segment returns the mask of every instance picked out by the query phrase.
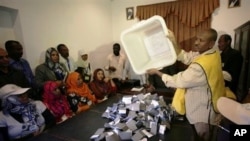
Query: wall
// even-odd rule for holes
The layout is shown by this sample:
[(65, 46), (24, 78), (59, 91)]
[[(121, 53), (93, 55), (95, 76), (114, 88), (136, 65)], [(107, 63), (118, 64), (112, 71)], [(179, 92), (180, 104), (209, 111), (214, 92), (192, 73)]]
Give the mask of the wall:
[[(10, 34), (15, 33), (15, 39), (18, 39), (23, 44), (26, 57), (29, 61), (33, 69), (40, 63), (44, 62), (44, 51), (49, 47), (54, 47), (61, 43), (65, 43), (70, 49), (70, 54), (76, 61), (78, 58), (78, 51), (83, 48), (90, 53), (96, 50), (102, 51), (113, 44), (112, 37), (111, 2), (110, 0), (71, 0), (73, 1), (65, 0), (17, 0), (19, 1), (11, 0), (0, 0), (0, 4), (18, 10), (18, 17), (13, 28), (13, 32), (9, 29), (5, 29), (10, 33), (5, 36), (14, 37)], [(98, 59), (91, 57), (94, 63), (100, 66), (102, 62), (102, 59)], [(104, 58), (107, 54), (99, 54), (98, 57)], [(19, 18), (20, 22), (17, 22)]]
[[(239, 26), (246, 22), (250, 20), (250, 14), (248, 14), (250, 3), (250, 1), (248, 0), (241, 0), (241, 6), (239, 7), (232, 8), (228, 8), (228, 0), (220, 0), (220, 4), (221, 6), (214, 12), (212, 22), (212, 27), (216, 29), (220, 35), (224, 33), (230, 34), (232, 37), (234, 40), (234, 28), (235, 29)], [(232, 45), (234, 45), (234, 41), (233, 39), (233, 41)]]
[[(223, 33), (227, 33), (231, 35), (234, 39), (234, 30), (235, 28), (249, 20), (250, 20), (250, 14), (247, 14), (249, 10), (250, 2), (249, 0), (241, 0), (241, 6), (239, 7), (232, 8), (228, 8), (228, 0), (220, 0), (220, 7), (216, 9), (213, 15), (212, 16), (212, 28), (214, 28), (219, 31), (218, 32), (220, 36)], [(134, 24), (139, 21), (136, 19), (127, 21), (126, 19), (125, 10), (127, 7), (132, 7), (136, 8), (137, 5), (147, 5), (151, 3), (157, 3), (171, 1), (169, 0), (126, 0), (128, 1), (120, 0), (115, 0), (112, 2), (112, 6), (113, 12), (112, 10), (113, 17), (112, 21), (113, 25), (113, 39), (115, 40), (119, 40), (121, 32), (125, 29), (128, 28)]]
[[(3, 39), (14, 38), (20, 41), (24, 46), (25, 56), (30, 62), (33, 69), (44, 60), (44, 52), (48, 47), (55, 46), (60, 43), (65, 43), (70, 49), (71, 56), (76, 60), (78, 59), (78, 50), (83, 48), (90, 53), (90, 60), (93, 64), (93, 68), (105, 66), (105, 60), (108, 53), (112, 52), (112, 45), (115, 41), (120, 43), (120, 35), (123, 30), (129, 27), (139, 21), (135, 18), (134, 20), (126, 20), (126, 13), (125, 9), (128, 7), (132, 7), (136, 8), (137, 5), (145, 5), (170, 1), (171, 0), (69, 0), (0, 0), (0, 5), (12, 8), (17, 9), (18, 13), (15, 23), (12, 29), (8, 28), (0, 28), (0, 37)], [(218, 30), (219, 34), (228, 33), (234, 36), (234, 29), (250, 19), (250, 16), (247, 11), (250, 5), (250, 0), (241, 0), (241, 7), (228, 9), (227, 0), (220, 0), (220, 8), (217, 9), (212, 16), (212, 27)], [(4, 40), (0, 40), (0, 46), (3, 45)]]

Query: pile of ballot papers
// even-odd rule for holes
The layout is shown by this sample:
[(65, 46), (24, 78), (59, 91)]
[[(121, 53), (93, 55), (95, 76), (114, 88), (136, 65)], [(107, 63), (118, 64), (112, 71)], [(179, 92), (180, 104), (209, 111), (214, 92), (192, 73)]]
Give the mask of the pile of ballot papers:
[(123, 96), (121, 100), (117, 103), (113, 103), (112, 107), (108, 107), (102, 115), (103, 118), (107, 118), (109, 120), (104, 125), (104, 127), (98, 129), (90, 138), (90, 140), (95, 141), (121, 141), (128, 140), (137, 141), (150, 139), (151, 137), (158, 136), (163, 136), (170, 128), (170, 124), (174, 116), (174, 112), (170, 105), (166, 104), (163, 98), (163, 96), (159, 96), (156, 94), (153, 95), (149, 93), (145, 94), (140, 94), (132, 96)]

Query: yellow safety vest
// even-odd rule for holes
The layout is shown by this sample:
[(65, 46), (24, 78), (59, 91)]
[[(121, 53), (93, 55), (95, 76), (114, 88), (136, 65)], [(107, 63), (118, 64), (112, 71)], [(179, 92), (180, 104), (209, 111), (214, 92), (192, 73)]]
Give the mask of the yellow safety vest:
[[(217, 105), (217, 100), (221, 97), (223, 96), (228, 97), (235, 99), (237, 99), (236, 98), (233, 92), (227, 87), (225, 87), (224, 80), (223, 76), (222, 71), (221, 61), (217, 61), (220, 60), (220, 55), (218, 51), (214, 51), (213, 53), (205, 54), (202, 55), (196, 58), (192, 63), (194, 63), (199, 64), (205, 73), (206, 77), (209, 87), (210, 92), (212, 95), (212, 101), (213, 107), (216, 112), (218, 112)], [(172, 105), (177, 112), (182, 115), (186, 114), (185, 113), (185, 95), (186, 89), (177, 88), (177, 89), (173, 98)]]

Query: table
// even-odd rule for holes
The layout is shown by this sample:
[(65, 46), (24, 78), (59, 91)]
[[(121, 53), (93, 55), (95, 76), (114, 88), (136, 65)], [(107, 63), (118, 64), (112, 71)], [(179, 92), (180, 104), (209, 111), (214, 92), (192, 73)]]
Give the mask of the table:
[[(29, 141), (84, 141), (88, 141), (98, 128), (103, 128), (104, 124), (109, 120), (101, 117), (101, 116), (108, 106), (112, 106), (114, 102), (115, 103), (117, 102), (124, 96), (120, 94), (116, 94), (105, 101), (101, 103), (97, 104), (92, 107), (87, 111), (79, 114), (70, 119), (66, 120), (66, 121), (55, 126), (47, 130), (41, 134), (28, 140)], [(169, 141), (190, 141), (191, 139), (192, 132), (191, 128), (187, 122), (188, 121), (173, 121), (173, 123), (171, 123), (171, 130), (167, 132), (164, 138)], [(159, 139), (158, 137), (154, 137), (149, 140), (153, 140), (158, 141)]]

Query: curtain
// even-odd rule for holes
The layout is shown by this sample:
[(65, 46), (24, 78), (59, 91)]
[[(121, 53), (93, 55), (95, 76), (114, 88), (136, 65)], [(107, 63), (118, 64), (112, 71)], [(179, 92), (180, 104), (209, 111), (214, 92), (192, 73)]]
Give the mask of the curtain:
[(162, 3), (150, 5), (137, 6), (137, 10), (136, 15), (139, 20), (144, 20), (150, 18), (151, 16), (158, 15), (162, 16), (165, 20), (167, 27), (174, 32), (175, 35), (182, 48), (187, 51), (192, 50), (196, 36), (200, 31), (211, 27), (211, 16), (214, 10), (219, 7), (219, 0), (177, 0), (179, 1), (175, 1)]

